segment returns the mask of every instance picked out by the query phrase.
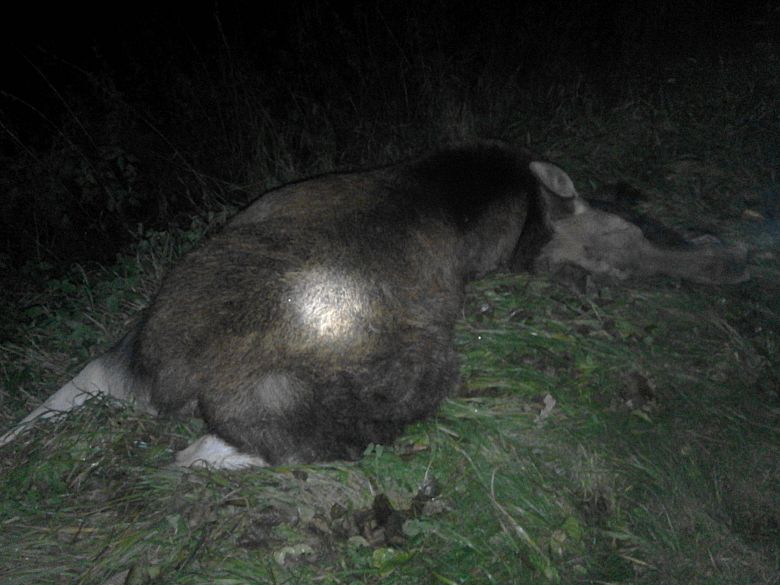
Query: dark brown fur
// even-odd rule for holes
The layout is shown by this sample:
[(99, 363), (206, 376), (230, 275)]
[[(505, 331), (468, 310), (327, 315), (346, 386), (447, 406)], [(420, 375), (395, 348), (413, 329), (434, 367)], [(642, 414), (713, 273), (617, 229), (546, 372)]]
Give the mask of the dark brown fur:
[(529, 159), (497, 144), (440, 153), (418, 162), (366, 173), (327, 176), (284, 188), (263, 198), (235, 218), (224, 231), (184, 258), (168, 276), (139, 328), (131, 357), (135, 376), (150, 389), (151, 403), (162, 412), (175, 412), (196, 404), (212, 431), (244, 451), (260, 455), (271, 463), (356, 457), (370, 442), (389, 443), (407, 423), (428, 416), (457, 383), (458, 371), (453, 346), (453, 327), (460, 310), (465, 280), (510, 264), (527, 222), (539, 223), (540, 205), (536, 182), (528, 171)]
[(165, 279), (159, 293), (138, 324), (114, 349), (92, 362), (0, 440), (0, 446), (11, 441), (36, 418), (71, 410), (97, 391), (165, 413), (200, 413), (212, 433), (176, 456), (179, 465), (204, 463), (233, 468), (264, 463), (275, 464), (358, 457), (369, 443), (389, 443), (408, 423), (431, 415), (444, 397), (457, 385), (458, 369), (453, 346), (453, 327), (461, 309), (465, 282), (497, 269), (541, 271), (618, 279), (665, 274), (707, 283), (739, 282), (747, 278), (745, 247), (705, 246), (658, 247), (632, 222), (586, 205), (563, 170), (526, 152), (492, 142), (438, 152), (417, 161), (368, 172), (330, 175), (290, 185), (266, 194), (233, 219), (223, 231), (183, 258)]

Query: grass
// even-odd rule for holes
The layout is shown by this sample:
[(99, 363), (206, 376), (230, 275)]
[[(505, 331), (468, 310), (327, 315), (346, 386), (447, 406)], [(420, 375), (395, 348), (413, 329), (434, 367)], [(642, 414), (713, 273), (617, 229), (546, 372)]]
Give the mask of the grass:
[[(182, 472), (168, 467), (173, 452), (202, 430), (196, 422), (157, 421), (105, 403), (92, 404), (60, 423), (42, 425), (3, 454), (2, 498), (3, 544), (0, 554), (3, 583), (105, 582), (111, 575), (130, 570), (127, 583), (354, 583), (482, 582), (487, 583), (771, 583), (778, 578), (778, 440), (776, 387), (762, 385), (774, 366), (722, 317), (744, 309), (744, 290), (671, 289), (669, 283), (602, 291), (597, 298), (584, 298), (543, 280), (523, 275), (498, 275), (470, 287), (465, 319), (457, 331), (465, 381), (459, 395), (445, 403), (436, 419), (410, 428), (394, 445), (372, 446), (360, 462), (238, 472)], [(547, 394), (557, 402), (545, 410)]]
[[(780, 271), (776, 221), (778, 132), (777, 81), (759, 62), (734, 60), (705, 70), (689, 62), (653, 81), (629, 81), (612, 97), (576, 80), (521, 89), (511, 84), (493, 98), (509, 111), (504, 135), (530, 145), (566, 167), (586, 196), (613, 181), (624, 180), (648, 194), (642, 209), (674, 225), (703, 225), (752, 246), (752, 281), (734, 287), (700, 287), (663, 279), (617, 287), (605, 286), (585, 297), (538, 276), (497, 274), (470, 285), (457, 335), (463, 379), (459, 393), (444, 403), (434, 419), (412, 426), (392, 445), (371, 445), (360, 461), (235, 472), (183, 471), (170, 468), (173, 453), (204, 431), (198, 421), (156, 420), (99, 399), (60, 422), (41, 424), (0, 454), (0, 582), (11, 585), (39, 583), (302, 584), (404, 583), (771, 584), (780, 581), (780, 351)], [(0, 421), (4, 430), (115, 339), (149, 299), (167, 267), (235, 209), (217, 206), (182, 229), (138, 231), (131, 246), (108, 265), (75, 264), (65, 270), (37, 262), (20, 271), (2, 292)], [(438, 123), (454, 136), (469, 138), (495, 123), (473, 99), (446, 92), (430, 105), (432, 123), (418, 132), (406, 127), (386, 143), (367, 130), (373, 146), (351, 145), (354, 158), (379, 162), (435, 141)], [(273, 126), (284, 171), (263, 167), (262, 176), (293, 178), (339, 165), (334, 148), (302, 164), (280, 126)], [(741, 219), (746, 208), (765, 217), (760, 223)], [(335, 121), (324, 139), (338, 135)], [(319, 143), (302, 141), (316, 153)]]

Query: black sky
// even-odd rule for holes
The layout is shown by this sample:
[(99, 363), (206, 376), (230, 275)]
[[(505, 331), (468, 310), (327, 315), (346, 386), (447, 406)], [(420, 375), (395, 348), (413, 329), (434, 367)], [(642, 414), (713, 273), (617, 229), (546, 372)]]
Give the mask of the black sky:
[[(160, 185), (172, 169), (157, 169), (157, 163), (186, 160), (197, 170), (235, 180), (242, 161), (232, 155), (242, 139), (248, 146), (256, 139), (234, 122), (220, 155), (213, 133), (223, 127), (201, 125), (203, 117), (242, 116), (248, 113), (228, 110), (259, 98), (268, 116), (292, 116), (288, 101), (303, 95), (308, 108), (331, 107), (347, 133), (350, 108), (371, 120), (389, 109), (386, 122), (417, 123), (413, 90), (431, 82), (471, 90), (487, 80), (542, 80), (538, 85), (579, 78), (608, 93), (624, 79), (663, 78), (667, 68), (683, 62), (706, 68), (734, 55), (764, 55), (754, 47), (777, 40), (780, 18), (776, 2), (701, 2), (690, 0), (567, 2), (563, 1), (457, 2), (442, 0), (346, 2), (290, 0), (278, 3), (242, 2), (24, 3), (0, 20), (4, 61), (0, 78), (0, 154), (10, 172), (0, 175), (3, 188), (13, 193), (12, 203), (0, 211), (23, 218), (25, 225), (37, 222), (52, 234), (66, 233), (60, 216), (92, 218), (97, 212), (90, 194), (68, 183), (83, 171), (69, 171), (69, 148), (91, 164), (108, 164), (105, 153), (94, 147), (112, 142), (128, 153), (147, 154), (144, 176), (154, 183), (137, 189), (171, 189)], [(121, 229), (120, 222), (151, 222), (179, 206), (174, 200), (150, 215), (132, 215), (88, 229), (74, 230), (68, 238), (81, 238), (88, 247), (95, 236), (91, 229)], [(60, 172), (57, 187), (76, 200), (58, 210), (63, 194), (36, 203), (23, 190), (38, 195), (47, 185), (30, 185), (49, 171), (34, 171), (35, 165)], [(5, 233), (6, 248), (28, 252)], [(42, 204), (43, 211), (26, 212), (26, 208)]]

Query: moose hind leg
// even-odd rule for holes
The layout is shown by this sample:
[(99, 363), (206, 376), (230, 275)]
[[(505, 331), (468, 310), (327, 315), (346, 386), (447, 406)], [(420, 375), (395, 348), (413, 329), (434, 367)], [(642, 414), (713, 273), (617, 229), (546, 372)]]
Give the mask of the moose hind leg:
[(59, 417), (79, 407), (89, 399), (101, 395), (124, 401), (130, 401), (140, 409), (154, 414), (154, 410), (147, 404), (142, 393), (136, 395), (131, 391), (139, 386), (127, 369), (126, 343), (124, 339), (114, 349), (90, 362), (71, 380), (65, 384), (42, 404), (20, 421), (17, 425), (0, 438), (0, 446), (6, 445), (28, 429), (37, 420)]
[(207, 434), (197, 440), (183, 450), (178, 452), (175, 457), (175, 465), (181, 467), (209, 467), (215, 469), (225, 469), (230, 470), (251, 467), (262, 467), (268, 465), (266, 461), (260, 457), (242, 452), (215, 435)]
[[(239, 452), (255, 456), (272, 465), (284, 463), (311, 462), (322, 458), (318, 443), (321, 434), (317, 411), (321, 406), (315, 405), (311, 387), (292, 374), (275, 372), (247, 381), (238, 380), (232, 388), (222, 388), (220, 392), (205, 392), (199, 398), (199, 406), (202, 415), (212, 433), (231, 445)], [(206, 441), (204, 445), (216, 446), (213, 441)]]

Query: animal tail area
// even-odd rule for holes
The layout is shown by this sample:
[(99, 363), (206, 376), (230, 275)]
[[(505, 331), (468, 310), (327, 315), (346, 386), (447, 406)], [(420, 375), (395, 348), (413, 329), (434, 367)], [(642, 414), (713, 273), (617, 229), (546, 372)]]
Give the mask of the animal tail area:
[[(130, 353), (133, 345), (134, 331), (127, 335), (110, 351), (87, 364), (78, 374), (59, 389), (9, 431), (0, 437), (0, 447), (10, 443), (27, 430), (38, 420), (59, 417), (79, 407), (88, 400), (97, 396), (106, 396), (125, 401), (133, 399), (137, 395), (145, 395), (136, 391), (134, 381), (129, 369)], [(152, 410), (147, 404), (139, 404), (143, 409)]]

